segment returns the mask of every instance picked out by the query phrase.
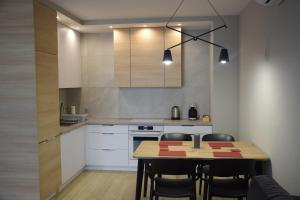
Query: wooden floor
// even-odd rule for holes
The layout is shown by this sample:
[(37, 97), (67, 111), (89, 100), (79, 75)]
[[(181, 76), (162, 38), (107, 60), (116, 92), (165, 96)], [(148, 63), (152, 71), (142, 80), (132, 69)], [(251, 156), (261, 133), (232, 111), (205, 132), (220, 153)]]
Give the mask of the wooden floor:
[[(52, 199), (57, 200), (134, 200), (135, 191), (136, 173), (134, 172), (119, 172), (97, 171), (85, 171), (75, 179), (67, 186), (57, 195)], [(160, 198), (160, 200), (169, 200), (169, 198)], [(214, 198), (214, 200), (222, 200), (222, 198)], [(141, 198), (144, 200), (149, 199), (149, 193), (147, 198)], [(198, 200), (202, 199), (201, 197), (197, 197)], [(184, 200), (186, 199), (180, 198)]]

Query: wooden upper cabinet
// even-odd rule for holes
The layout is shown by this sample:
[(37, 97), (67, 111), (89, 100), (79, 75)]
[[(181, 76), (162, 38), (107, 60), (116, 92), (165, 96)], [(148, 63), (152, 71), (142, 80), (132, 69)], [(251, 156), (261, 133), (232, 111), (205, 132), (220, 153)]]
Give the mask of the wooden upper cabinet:
[[(182, 77), (181, 58), (181, 45), (171, 49), (173, 61), (173, 63), (169, 65), (165, 65), (165, 87), (181, 87), (182, 85)], [(181, 42), (181, 33), (169, 29), (165, 29), (164, 33), (165, 35), (165, 49), (166, 49)], [(180, 28), (176, 28), (177, 30), (181, 30)]]
[(114, 29), (114, 86), (119, 87), (130, 87), (130, 35), (130, 29)]
[(36, 51), (40, 51), (45, 52), (51, 54), (57, 54), (57, 26), (56, 11), (49, 8), (36, 0), (34, 2), (34, 10), (35, 32), (35, 45)]
[(114, 29), (114, 61), (115, 65), (114, 72), (114, 85), (118, 87), (181, 87), (182, 83), (181, 74), (181, 46), (172, 49), (173, 61), (174, 61), (170, 66), (165, 66), (162, 61), (164, 49), (181, 42), (181, 33), (160, 27), (155, 28), (142, 28)]
[(163, 53), (164, 47), (164, 32), (163, 28), (132, 28), (131, 31), (131, 87), (164, 87), (164, 66), (162, 62)]
[(40, 142), (59, 134), (59, 96), (58, 81), (58, 77), (57, 56), (51, 54), (40, 52), (36, 52), (36, 75), (37, 101), (38, 133), (38, 141)]

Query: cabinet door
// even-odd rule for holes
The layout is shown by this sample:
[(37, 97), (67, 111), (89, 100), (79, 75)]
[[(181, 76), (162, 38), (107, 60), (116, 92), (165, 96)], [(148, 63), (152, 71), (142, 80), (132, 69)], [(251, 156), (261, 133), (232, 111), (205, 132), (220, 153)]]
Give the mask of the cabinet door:
[(59, 134), (59, 98), (58, 79), (57, 56), (55, 55), (40, 52), (36, 52), (36, 77), (37, 83), (36, 81), (37, 93), (37, 108), (38, 114), (37, 112), (38, 122), (38, 138), (39, 142), (43, 141), (49, 138)]
[(43, 200), (47, 199), (56, 192), (59, 188), (61, 184), (61, 168), (60, 147), (60, 138), (59, 136), (48, 142), (43, 143), (39, 144), (39, 159), (40, 189), (40, 199)]
[(164, 49), (164, 33), (163, 28), (132, 28), (131, 31), (131, 87), (164, 87), (164, 66), (162, 62), (163, 53)]
[(81, 87), (81, 64), (80, 41), (80, 33), (77, 32), (62, 24), (58, 23), (58, 58), (59, 80), (59, 88), (77, 88)]
[(84, 126), (76, 129), (62, 135), (61, 136), (61, 166), (62, 180), (62, 184), (64, 184), (73, 177), (84, 167), (85, 163), (85, 144), (84, 146), (85, 141), (84, 136), (85, 130)]
[(130, 87), (130, 29), (114, 29), (114, 85), (117, 87)]
[(49, 8), (36, 0), (34, 2), (34, 9), (35, 31), (35, 47), (37, 51), (46, 52), (52, 54), (57, 54), (57, 26), (56, 11)]
[[(165, 65), (165, 87), (181, 87), (182, 85), (182, 76), (181, 57), (181, 45), (171, 49), (172, 53), (173, 63), (169, 65)], [(165, 33), (165, 49), (166, 49), (181, 42), (181, 33), (165, 28), (164, 35)], [(181, 30), (180, 28), (176, 28), (177, 30)]]

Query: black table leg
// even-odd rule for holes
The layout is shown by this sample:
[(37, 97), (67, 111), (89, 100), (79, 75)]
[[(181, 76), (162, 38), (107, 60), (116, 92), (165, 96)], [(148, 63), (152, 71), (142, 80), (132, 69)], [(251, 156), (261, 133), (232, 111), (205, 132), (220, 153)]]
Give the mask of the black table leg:
[(140, 200), (141, 198), (142, 183), (143, 181), (144, 166), (144, 162), (143, 159), (138, 159), (137, 173), (136, 184), (136, 189), (135, 200)]

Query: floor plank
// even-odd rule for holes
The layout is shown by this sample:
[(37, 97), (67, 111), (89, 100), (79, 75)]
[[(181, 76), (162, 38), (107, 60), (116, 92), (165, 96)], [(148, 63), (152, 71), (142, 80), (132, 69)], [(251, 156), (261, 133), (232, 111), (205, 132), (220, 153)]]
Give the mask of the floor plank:
[[(122, 172), (100, 171), (85, 171), (82, 173), (68, 185), (57, 195), (52, 200), (133, 200), (134, 198), (135, 192), (136, 172)], [(168, 200), (171, 198), (160, 198), (160, 200)], [(142, 198), (142, 200), (150, 199), (148, 194), (147, 198)], [(222, 200), (222, 198), (214, 198), (214, 200)], [(198, 200), (203, 199), (198, 196), (197, 198)], [(188, 199), (181, 198), (181, 200), (186, 200)]]

